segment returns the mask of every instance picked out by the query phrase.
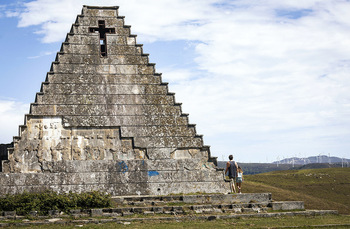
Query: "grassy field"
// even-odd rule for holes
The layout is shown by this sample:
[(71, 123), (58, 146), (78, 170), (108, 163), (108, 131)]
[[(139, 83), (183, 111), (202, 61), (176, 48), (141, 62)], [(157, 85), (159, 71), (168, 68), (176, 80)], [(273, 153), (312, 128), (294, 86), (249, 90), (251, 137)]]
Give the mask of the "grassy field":
[(322, 227), (331, 228), (349, 228), (350, 224), (350, 216), (346, 215), (325, 215), (321, 216), (311, 216), (307, 217), (303, 216), (289, 216), (270, 218), (249, 218), (227, 219), (223, 220), (221, 219), (209, 221), (207, 220), (183, 220), (179, 221), (175, 220), (171, 221), (162, 221), (156, 220), (125, 222), (114, 222), (99, 224), (89, 223), (91, 224), (49, 224), (43, 225), (21, 226), (15, 226), (5, 227), (10, 229), (14, 228), (47, 229), (58, 229), (62, 228), (69, 229), (77, 228), (102, 229), (127, 228), (138, 229), (144, 228), (151, 229), (160, 229), (164, 228), (168, 229), (187, 228), (213, 229), (214, 228), (292, 228), (318, 228)]
[(260, 174), (244, 176), (244, 182), (241, 189), (246, 193), (263, 192), (271, 192), (273, 200), (299, 200), (304, 201), (306, 209), (338, 210), (340, 214), (346, 214), (350, 215), (350, 168), (329, 168), (325, 169), (314, 169), (300, 170), (278, 171)]

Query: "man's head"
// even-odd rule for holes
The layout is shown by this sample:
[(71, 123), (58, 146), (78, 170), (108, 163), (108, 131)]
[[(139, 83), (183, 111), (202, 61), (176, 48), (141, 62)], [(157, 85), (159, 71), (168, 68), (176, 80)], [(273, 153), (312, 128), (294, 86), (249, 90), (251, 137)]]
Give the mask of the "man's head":
[(229, 155), (229, 160), (233, 160), (233, 155)]

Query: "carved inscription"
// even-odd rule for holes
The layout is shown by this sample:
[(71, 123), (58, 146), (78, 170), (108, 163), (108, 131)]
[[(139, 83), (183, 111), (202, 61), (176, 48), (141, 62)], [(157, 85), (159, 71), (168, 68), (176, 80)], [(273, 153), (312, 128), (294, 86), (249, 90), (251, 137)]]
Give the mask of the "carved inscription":
[(146, 150), (140, 149), (134, 149), (131, 138), (124, 139), (120, 137), (120, 132), (118, 127), (95, 128), (91, 127), (87, 128), (81, 127), (63, 127), (61, 117), (53, 117), (48, 118), (32, 118), (27, 120), (27, 127), (22, 131), (20, 140), (15, 143), (13, 154), (9, 156), (11, 172), (42, 172), (41, 164), (45, 161), (86, 160), (120, 160), (147, 159)]

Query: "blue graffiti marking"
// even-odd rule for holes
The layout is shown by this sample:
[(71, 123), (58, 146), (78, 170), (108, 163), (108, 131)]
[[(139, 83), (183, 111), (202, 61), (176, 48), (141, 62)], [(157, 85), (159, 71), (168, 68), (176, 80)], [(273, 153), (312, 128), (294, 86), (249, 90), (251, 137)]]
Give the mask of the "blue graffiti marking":
[(156, 171), (148, 171), (148, 176), (150, 176), (151, 177), (152, 176), (156, 176), (160, 174)]
[(119, 172), (122, 172), (123, 174), (127, 172), (128, 171), (128, 167), (126, 163), (123, 161), (122, 161), (118, 163), (118, 168)]

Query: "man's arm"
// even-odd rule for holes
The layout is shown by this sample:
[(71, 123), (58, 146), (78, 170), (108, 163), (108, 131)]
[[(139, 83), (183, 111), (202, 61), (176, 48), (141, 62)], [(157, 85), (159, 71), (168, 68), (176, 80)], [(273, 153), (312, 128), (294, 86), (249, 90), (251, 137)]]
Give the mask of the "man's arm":
[(225, 174), (227, 174), (227, 172), (230, 166), (230, 162), (227, 162), (226, 167)]

